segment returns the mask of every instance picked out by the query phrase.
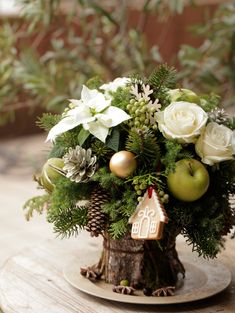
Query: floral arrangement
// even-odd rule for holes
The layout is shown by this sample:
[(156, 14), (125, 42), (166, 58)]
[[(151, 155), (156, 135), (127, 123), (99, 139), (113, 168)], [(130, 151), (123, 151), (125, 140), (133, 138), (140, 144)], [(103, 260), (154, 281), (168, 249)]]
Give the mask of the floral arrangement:
[[(83, 86), (80, 100), (69, 99), (68, 107), (61, 115), (45, 114), (39, 119), (39, 125), (48, 132), (47, 140), (52, 142), (51, 150), (41, 172), (34, 177), (41, 188), (46, 189), (46, 194), (29, 200), (25, 205), (28, 220), (35, 209), (39, 212), (46, 211), (48, 221), (54, 224), (55, 232), (63, 236), (76, 235), (82, 227), (93, 236), (103, 236), (106, 243), (125, 246), (121, 240), (128, 240), (131, 251), (130, 241), (134, 243), (136, 249), (146, 249), (148, 256), (140, 259), (135, 259), (135, 269), (130, 265), (131, 272), (118, 272), (115, 278), (104, 278), (108, 281), (114, 283), (116, 292), (131, 293), (140, 281), (148, 294), (158, 295), (161, 286), (174, 286), (179, 272), (184, 276), (185, 270), (178, 258), (174, 243), (177, 235), (182, 234), (195, 251), (207, 258), (214, 258), (224, 245), (224, 236), (231, 232), (235, 222), (234, 196), (235, 192), (235, 119), (230, 117), (219, 107), (221, 103), (220, 98), (214, 94), (200, 96), (188, 89), (176, 88), (175, 70), (165, 65), (161, 65), (147, 79), (140, 76), (118, 78), (104, 85), (98, 78), (91, 79)], [(102, 277), (104, 268), (97, 267), (82, 269), (81, 273), (90, 279)], [(157, 275), (157, 271), (159, 255), (169, 263), (164, 265), (166, 270)], [(106, 260), (106, 275), (115, 271)], [(172, 295), (172, 288), (163, 291), (164, 295)], [(151, 270), (155, 272), (152, 279)], [(172, 274), (169, 279), (169, 269)]]

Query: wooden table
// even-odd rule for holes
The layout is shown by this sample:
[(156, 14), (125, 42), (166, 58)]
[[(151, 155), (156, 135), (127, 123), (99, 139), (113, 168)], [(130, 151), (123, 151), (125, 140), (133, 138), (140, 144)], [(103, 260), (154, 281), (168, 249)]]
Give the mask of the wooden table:
[[(178, 312), (193, 313), (214, 313), (219, 312), (230, 313), (235, 312), (235, 240), (227, 240), (226, 249), (219, 257), (219, 261), (227, 266), (232, 273), (233, 277), (231, 285), (224, 291), (217, 295), (207, 299), (191, 303), (174, 305), (146, 305), (126, 304), (118, 302), (113, 302), (88, 295), (72, 287), (63, 277), (62, 270), (65, 264), (75, 257), (78, 258), (84, 253), (84, 243), (79, 248), (79, 238), (70, 244), (66, 241), (50, 241), (38, 246), (24, 250), (20, 253), (10, 258), (3, 267), (0, 273), (0, 305), (4, 313), (92, 313), (126, 313), (133, 312), (137, 313), (158, 312), (167, 312), (174, 313)], [(97, 258), (99, 257), (100, 243), (88, 241), (86, 251), (93, 253), (97, 253)], [(191, 253), (189, 248), (183, 243), (179, 241), (179, 249)]]

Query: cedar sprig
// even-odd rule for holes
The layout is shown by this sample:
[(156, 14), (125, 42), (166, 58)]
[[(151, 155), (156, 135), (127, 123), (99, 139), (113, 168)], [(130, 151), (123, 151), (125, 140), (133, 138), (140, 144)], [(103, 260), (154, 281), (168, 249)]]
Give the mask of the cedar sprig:
[(92, 187), (92, 183), (80, 183), (80, 184), (72, 182), (68, 179), (64, 177), (62, 177), (55, 182), (55, 187), (50, 197), (50, 206), (47, 212), (47, 219), (49, 223), (53, 223), (55, 232), (62, 236), (67, 237), (75, 233), (86, 224), (87, 215), (87, 211), (85, 207), (84, 208), (76, 207), (79, 200), (88, 200)]
[(87, 223), (87, 208), (85, 207), (79, 207), (75, 206), (73, 207), (63, 208), (59, 208), (55, 212), (55, 210), (50, 212), (50, 217), (49, 222), (52, 222), (54, 231), (56, 233), (63, 238), (69, 238), (69, 237), (78, 235), (82, 227), (83, 228)]
[(28, 222), (32, 217), (36, 211), (38, 214), (41, 214), (48, 209), (50, 197), (49, 194), (44, 194), (46, 195), (42, 195), (34, 197), (30, 199), (24, 204), (23, 209), (26, 210), (26, 211), (25, 217)]
[(121, 219), (115, 222), (114, 222), (110, 225), (109, 232), (113, 239), (119, 239), (123, 237), (126, 233), (130, 226), (128, 223), (128, 218), (121, 218)]
[(188, 159), (193, 158), (194, 154), (193, 151), (183, 149), (183, 146), (175, 141), (173, 140), (166, 140), (165, 143), (165, 147), (166, 151), (164, 157), (161, 158), (161, 162), (165, 165), (165, 174), (167, 175), (175, 170), (175, 164), (178, 159), (183, 159), (187, 158)]

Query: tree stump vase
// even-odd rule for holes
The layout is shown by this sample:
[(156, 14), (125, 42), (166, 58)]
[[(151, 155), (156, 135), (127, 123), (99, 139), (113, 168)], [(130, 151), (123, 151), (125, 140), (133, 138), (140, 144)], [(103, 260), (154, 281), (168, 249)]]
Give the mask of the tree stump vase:
[(119, 285), (122, 280), (127, 280), (131, 286), (137, 289), (147, 288), (153, 290), (176, 285), (180, 273), (183, 278), (185, 275), (185, 270), (183, 265), (179, 259), (176, 249), (176, 236), (167, 236), (162, 240), (160, 242), (155, 240), (133, 240), (129, 232), (125, 237), (119, 240), (111, 239), (109, 235), (104, 236), (103, 249), (101, 257), (98, 264), (95, 267), (102, 277), (106, 282), (115, 285)]

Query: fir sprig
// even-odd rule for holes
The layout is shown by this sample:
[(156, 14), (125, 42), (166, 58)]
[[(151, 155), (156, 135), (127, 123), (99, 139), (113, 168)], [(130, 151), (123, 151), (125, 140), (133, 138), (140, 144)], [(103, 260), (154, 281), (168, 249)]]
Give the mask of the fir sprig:
[(44, 113), (41, 117), (40, 116), (36, 122), (36, 125), (47, 132), (60, 121), (61, 117), (60, 115), (56, 114), (48, 113)]
[(148, 80), (148, 82), (154, 89), (155, 93), (159, 93), (167, 88), (174, 88), (174, 87), (176, 83), (176, 72), (175, 68), (169, 66), (165, 64), (161, 64), (157, 69), (153, 71)]
[(82, 227), (86, 225), (87, 212), (86, 208), (78, 208), (76, 204), (80, 200), (89, 199), (90, 194), (92, 186), (90, 184), (76, 183), (70, 181), (69, 179), (62, 177), (56, 181), (54, 189), (50, 197), (50, 207), (47, 213), (47, 219), (49, 223), (53, 223), (55, 232), (62, 236), (69, 236), (76, 233)]
[(104, 163), (108, 161), (112, 155), (113, 151), (102, 142), (99, 140), (95, 139), (91, 144), (91, 149), (94, 155), (96, 155), (97, 159), (102, 162), (104, 162)]
[(130, 131), (129, 136), (126, 143), (126, 148), (127, 150), (132, 152), (136, 155), (138, 162), (142, 164), (142, 166), (147, 166), (150, 172), (152, 168), (156, 168), (157, 165), (160, 159), (160, 148), (158, 143), (157, 142), (156, 138), (152, 132), (148, 130), (148, 131), (134, 129), (134, 130)]
[(104, 189), (109, 190), (113, 197), (116, 198), (122, 193), (122, 189), (124, 186), (124, 181), (113, 174), (110, 171), (106, 166), (99, 168), (93, 176), (92, 175), (92, 180), (98, 182)]

